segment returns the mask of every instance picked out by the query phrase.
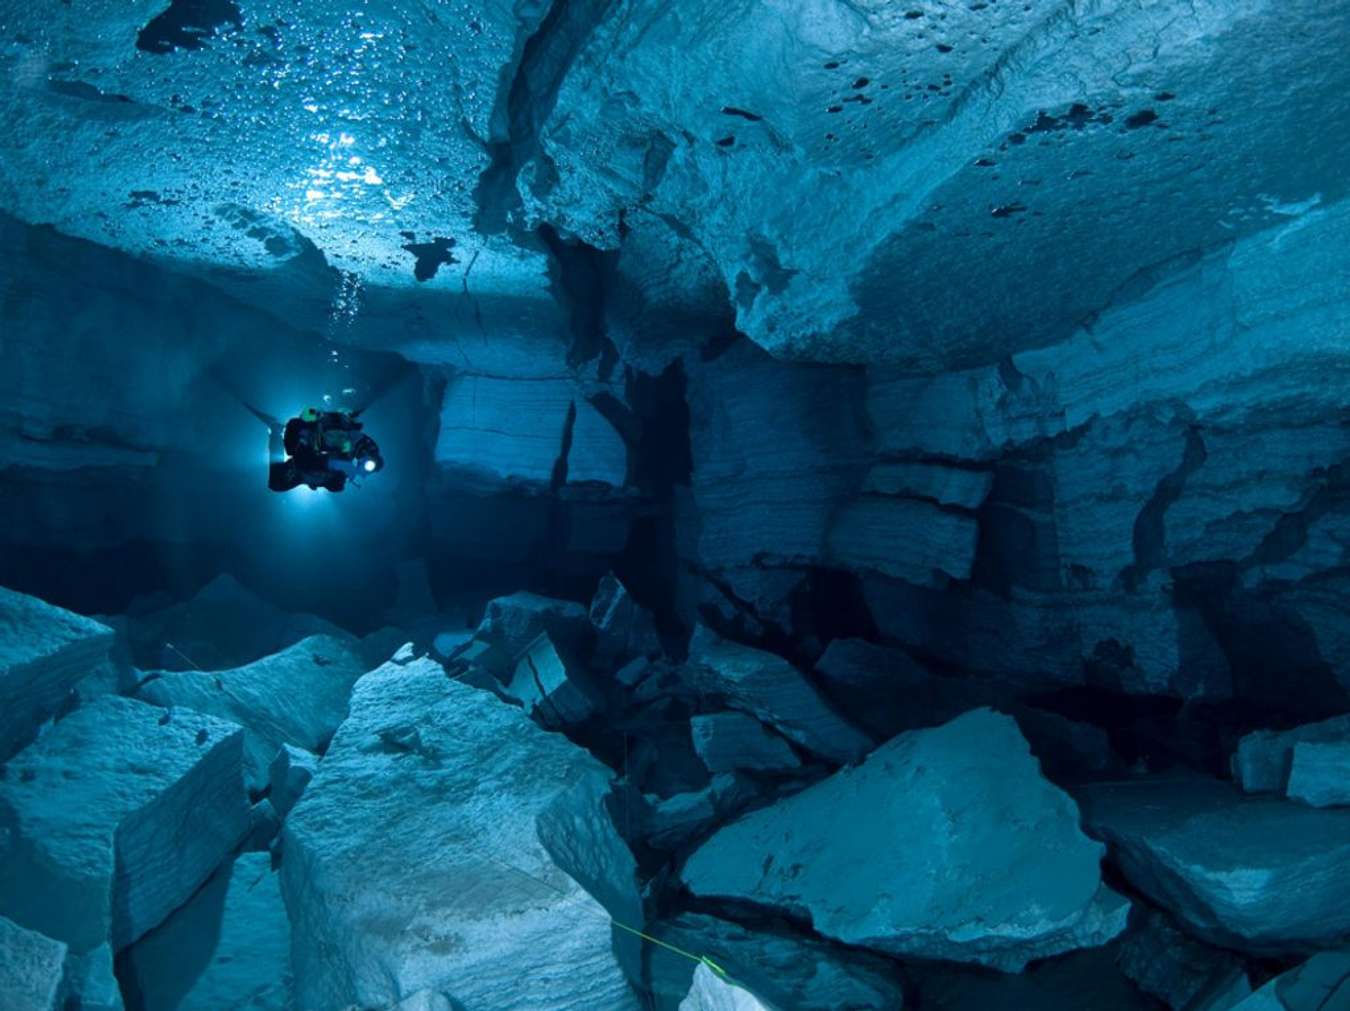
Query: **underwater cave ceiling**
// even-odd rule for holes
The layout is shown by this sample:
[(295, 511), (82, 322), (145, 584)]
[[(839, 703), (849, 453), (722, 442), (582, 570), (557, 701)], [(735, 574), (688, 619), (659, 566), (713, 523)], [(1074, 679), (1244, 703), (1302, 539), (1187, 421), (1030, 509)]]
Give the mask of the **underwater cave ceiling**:
[[(631, 276), (701, 292), (718, 279), (741, 331), (780, 357), (893, 365), (920, 372), (989, 364), (1054, 341), (1171, 262), (1339, 200), (1347, 184), (1342, 152), (1321, 139), (1350, 130), (1350, 65), (1342, 52), (1350, 8), (1320, 3), (892, 3), (782, 2), (362, 3), (154, 1), (15, 5), (3, 15), (4, 98), (0, 98), (0, 210), (120, 249), (170, 261), (308, 328), (323, 329), (336, 268), (361, 290), (367, 311), (351, 339), (393, 316), (400, 336), (377, 339), (417, 359), (451, 359), (445, 343), (427, 339), (426, 304), (470, 337), (484, 321), (499, 335), (565, 325), (546, 304), (549, 256), (540, 226), (606, 251), (624, 246)], [(641, 262), (652, 245), (683, 247), (675, 262)], [(399, 298), (425, 285), (445, 302)]]

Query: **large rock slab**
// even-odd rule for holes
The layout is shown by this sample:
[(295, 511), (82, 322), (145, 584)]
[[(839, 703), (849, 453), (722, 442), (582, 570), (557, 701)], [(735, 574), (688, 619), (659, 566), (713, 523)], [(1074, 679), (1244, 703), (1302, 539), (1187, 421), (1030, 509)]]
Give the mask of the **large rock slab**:
[(711, 773), (716, 774), (738, 770), (783, 771), (798, 768), (801, 763), (786, 741), (763, 726), (758, 720), (739, 712), (724, 712), (693, 716), (691, 720), (691, 733), (695, 749)]
[(78, 681), (105, 661), (113, 639), (113, 631), (98, 622), (51, 605), (36, 598), (0, 586), (0, 761), (15, 753), (33, 738), (39, 725), (58, 710)]
[(1301, 743), (1339, 743), (1350, 742), (1350, 714), (1282, 731), (1258, 730), (1242, 737), (1232, 757), (1231, 766), (1235, 781), (1247, 792), (1284, 792), (1288, 783), (1293, 764), (1295, 746)]
[(1029, 961), (1106, 941), (1123, 930), (1129, 904), (1101, 884), (1100, 863), (1103, 848), (1080, 833), (1075, 802), (1044, 779), (1011, 717), (979, 709), (936, 729), (901, 734), (864, 760), (767, 809), (761, 809), (718, 831), (691, 856), (681, 875), (695, 896), (742, 901), (810, 920), (815, 930), (832, 938), (894, 954), (981, 964), (1016, 972)]
[(440, 664), (418, 659), (403, 666), (388, 664), (357, 682), (348, 719), (335, 736), (314, 778), (284, 824), (282, 886), (293, 928), (292, 962), (298, 1007), (383, 1006), (419, 989), (443, 993), (460, 1006), (520, 1011), (636, 1007), (614, 953), (609, 913), (551, 858), (540, 838), (540, 820), (564, 791), (584, 778), (606, 775), (602, 767), (559, 735), (550, 734), (489, 693), (448, 680)]
[(589, 682), (584, 671), (573, 659), (564, 657), (547, 633), (541, 633), (519, 657), (511, 680), (504, 690), (508, 697), (521, 704), (529, 715), (542, 725), (552, 729), (560, 729), (584, 722), (596, 713), (601, 705), (598, 693)]
[(1218, 944), (1260, 954), (1289, 952), (1328, 946), (1350, 936), (1350, 908), (1343, 899), (1350, 887), (1350, 810), (1320, 810), (1276, 798), (1244, 796), (1226, 782), (1187, 777), (1091, 785), (1079, 791), (1087, 831), (1110, 844), (1112, 858), (1132, 884), (1174, 914), (1193, 934)]
[(704, 627), (699, 627), (691, 642), (686, 677), (689, 685), (699, 691), (723, 697), (729, 705), (761, 720), (808, 750), (840, 763), (856, 759), (871, 748), (871, 740), (841, 717), (798, 670), (779, 656), (721, 639)]
[[(696, 956), (706, 957), (772, 1007), (797, 1011), (840, 1011), (844, 1009), (897, 1011), (905, 1005), (901, 981), (893, 963), (883, 957), (761, 929), (751, 929), (710, 915), (686, 914), (650, 925), (649, 934)], [(674, 1011), (694, 983), (697, 966), (686, 956), (657, 944), (649, 947), (649, 986), (659, 1011)]]
[(339, 724), (346, 716), (352, 685), (367, 670), (363, 654), (352, 640), (312, 635), (277, 654), (232, 670), (212, 671), (163, 672), (144, 682), (137, 695), (146, 701), (165, 707), (184, 707), (228, 719), (245, 727), (251, 781), (261, 786), (279, 749), (286, 743), (314, 752), (322, 752)]
[(233, 724), (183, 709), (169, 713), (136, 700), (108, 696), (75, 711), (7, 765), (0, 786), (0, 909), (21, 924), (67, 944), (80, 955), (110, 941), (117, 950), (136, 940), (184, 902), (209, 876), (249, 829), (249, 812), (242, 779), (243, 731)]
[(1292, 762), (1286, 792), (1287, 797), (1318, 807), (1350, 805), (1350, 740), (1335, 742), (1298, 742), (1293, 749)]
[(290, 931), (276, 873), (271, 869), (271, 859), (266, 853), (249, 853), (220, 869), (188, 903), (125, 952), (121, 972), (138, 998), (140, 1011), (290, 1011), (289, 959)]
[(0, 916), (0, 1006), (9, 1011), (59, 1011), (67, 946)]

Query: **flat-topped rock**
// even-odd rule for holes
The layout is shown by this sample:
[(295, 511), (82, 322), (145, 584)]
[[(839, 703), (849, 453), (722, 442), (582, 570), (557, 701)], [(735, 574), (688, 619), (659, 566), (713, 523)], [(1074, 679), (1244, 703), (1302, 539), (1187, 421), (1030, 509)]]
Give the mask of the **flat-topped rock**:
[(1350, 714), (1314, 723), (1307, 724), (1285, 731), (1257, 730), (1242, 737), (1232, 757), (1231, 764), (1234, 779), (1246, 792), (1284, 792), (1290, 776), (1295, 746), (1300, 743), (1350, 743)]
[(184, 902), (209, 876), (249, 829), (249, 811), (242, 778), (243, 732), (236, 725), (188, 710), (166, 711), (135, 700), (108, 695), (73, 712), (5, 766), (0, 801), (0, 908), (21, 924), (67, 944), (79, 955), (111, 941), (116, 950), (132, 943)]
[(1129, 904), (1101, 884), (1100, 861), (1105, 848), (1081, 834), (1075, 802), (1044, 779), (1013, 719), (989, 710), (976, 710), (938, 728), (905, 733), (878, 748), (861, 763), (720, 829), (689, 858), (681, 876), (696, 897), (740, 901), (796, 917), (809, 917), (814, 929), (827, 937), (897, 955), (975, 963), (1017, 972), (1029, 961), (1105, 942), (1123, 930)]
[(1112, 858), (1133, 885), (1171, 912), (1194, 934), (1214, 943), (1259, 954), (1288, 952), (1330, 946), (1350, 936), (1350, 835), (1350, 810), (1316, 808), (1273, 797), (1247, 797), (1225, 782), (1197, 778), (1164, 778), (1091, 785), (1078, 790), (1087, 831), (1110, 844)]
[(106, 660), (113, 641), (114, 631), (98, 622), (47, 603), (35, 597), (0, 587), (0, 762), (14, 753), (35, 737), (38, 726), (58, 710), (76, 684)]
[(292, 960), (297, 1008), (383, 1007), (422, 989), (444, 995), (456, 1006), (504, 1011), (637, 1009), (615, 953), (609, 913), (552, 856), (541, 839), (541, 821), (560, 796), (587, 779), (609, 780), (608, 770), (560, 735), (549, 733), (493, 694), (451, 680), (435, 661), (417, 659), (404, 666), (389, 664), (360, 679), (353, 693), (351, 710), (283, 829), (282, 887), (293, 928)]
[(363, 654), (354, 641), (327, 636), (311, 636), (276, 654), (235, 669), (218, 671), (163, 672), (143, 683), (137, 694), (144, 700), (163, 707), (185, 707), (233, 721), (245, 728), (251, 782), (261, 786), (267, 780), (267, 771), (282, 745), (290, 744), (312, 752), (321, 752), (347, 713), (352, 684), (367, 670)]

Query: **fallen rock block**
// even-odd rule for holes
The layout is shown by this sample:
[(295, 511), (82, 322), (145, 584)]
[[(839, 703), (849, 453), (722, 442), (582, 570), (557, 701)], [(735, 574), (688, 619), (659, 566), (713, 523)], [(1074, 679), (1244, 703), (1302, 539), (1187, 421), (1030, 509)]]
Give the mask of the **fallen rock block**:
[(63, 1011), (70, 1011), (76, 1007), (79, 1011), (125, 1011), (119, 984), (114, 973), (114, 958), (111, 945), (106, 944), (85, 954), (68, 954), (66, 960), (62, 1007)]
[(1338, 1011), (1350, 1005), (1350, 954), (1341, 950), (1316, 953), (1307, 962), (1273, 979), (1240, 1002), (1225, 1006), (1214, 1004), (1200, 1011)]
[[(843, 1009), (882, 1009), (898, 1011), (905, 1005), (903, 991), (893, 963), (882, 957), (783, 934), (753, 929), (707, 915), (685, 914), (649, 925), (649, 934), (694, 955), (707, 957), (772, 1007), (797, 1011), (839, 1011)], [(692, 986), (697, 965), (688, 958), (657, 944), (649, 948), (649, 986), (658, 1011), (674, 1011)]]
[(1283, 793), (1289, 781), (1295, 746), (1301, 743), (1342, 743), (1350, 745), (1350, 714), (1284, 731), (1258, 730), (1241, 738), (1231, 763), (1234, 780), (1248, 793), (1271, 792)]
[(1342, 741), (1330, 742), (1300, 741), (1294, 745), (1289, 777), (1285, 792), (1288, 797), (1318, 807), (1341, 806), (1350, 805), (1350, 737)]
[(250, 814), (242, 778), (243, 731), (232, 724), (188, 710), (165, 711), (135, 700), (107, 696), (70, 714), (7, 765), (0, 786), (0, 908), (21, 924), (67, 944), (80, 955), (109, 942), (119, 951), (162, 921), (204, 882), (250, 829)]
[(660, 850), (675, 851), (707, 832), (716, 824), (728, 820), (743, 809), (756, 795), (756, 790), (742, 777), (729, 773), (714, 776), (709, 786), (701, 790), (685, 792), (663, 799), (647, 797), (642, 823), (644, 837), (648, 845)]
[(1123, 931), (1129, 903), (1101, 884), (1102, 846), (1080, 833), (1074, 801), (1045, 780), (1011, 717), (979, 709), (938, 728), (904, 733), (876, 750), (862, 762), (719, 830), (688, 859), (681, 876), (696, 897), (750, 902), (768, 910), (811, 919), (813, 928), (827, 937), (897, 955), (974, 963), (1016, 972), (1032, 960), (1103, 943)]
[(1195, 778), (1163, 778), (1090, 785), (1077, 791), (1088, 832), (1110, 844), (1112, 858), (1131, 883), (1180, 920), (1194, 934), (1213, 943), (1257, 954), (1281, 954), (1335, 944), (1350, 935), (1350, 905), (1343, 900), (1350, 891), (1350, 810), (1318, 809), (1276, 798), (1245, 796), (1223, 781)]
[(270, 802), (277, 813), (283, 820), (297, 802), (317, 770), (318, 760), (312, 753), (283, 743), (269, 768)]
[(527, 592), (520, 592), (489, 601), (475, 637), (496, 647), (512, 660), (530, 646), (541, 633), (548, 633), (552, 639), (570, 651), (580, 653), (589, 642), (593, 634), (586, 607), (574, 602), (550, 598)]
[(1242, 960), (1230, 953), (1204, 944), (1183, 933), (1169, 916), (1159, 911), (1142, 908), (1118, 946), (1117, 965), (1142, 991), (1161, 1000), (1175, 1011), (1188, 1011), (1207, 994), (1220, 990), (1229, 994), (1247, 980)]
[(67, 946), (0, 916), (0, 1006), (9, 1011), (59, 1011)]
[(748, 991), (732, 983), (726, 978), (710, 969), (707, 964), (699, 964), (695, 970), (689, 992), (679, 1006), (679, 1011), (775, 1011)]
[(505, 689), (505, 695), (522, 705), (530, 716), (546, 728), (558, 729), (583, 723), (600, 709), (599, 695), (588, 683), (584, 672), (576, 663), (565, 660), (547, 633), (541, 633), (518, 659), (512, 679)]
[(139, 1011), (219, 1011), (236, 1008), (251, 1011), (290, 1011), (290, 931), (278, 881), (266, 853), (247, 853), (217, 872), (205, 886), (166, 921), (127, 950), (122, 960), (122, 974), (139, 996)]
[(770, 731), (754, 718), (738, 712), (725, 712), (693, 716), (691, 720), (691, 732), (695, 749), (710, 772), (714, 774), (743, 770), (768, 771), (786, 771), (799, 768), (801, 763), (786, 741)]
[(98, 622), (51, 605), (36, 598), (0, 587), (0, 762), (14, 754), (34, 738), (39, 726), (59, 710), (78, 681), (106, 663), (114, 635), (113, 631)]
[(183, 707), (227, 719), (245, 728), (250, 785), (260, 788), (267, 783), (268, 768), (282, 746), (288, 743), (312, 752), (322, 752), (334, 731), (346, 716), (352, 685), (366, 672), (365, 660), (357, 645), (346, 639), (313, 635), (276, 654), (235, 669), (210, 672), (163, 672), (144, 682), (137, 695), (145, 701), (164, 707)]
[(728, 706), (748, 713), (810, 751), (840, 764), (858, 759), (873, 747), (870, 739), (842, 718), (795, 667), (779, 656), (722, 639), (700, 625), (693, 637), (685, 677), (689, 687), (706, 694), (722, 697)]
[(454, 1006), (511, 1011), (636, 1010), (637, 1004), (614, 953), (610, 915), (554, 859), (540, 839), (540, 819), (561, 793), (589, 776), (609, 777), (605, 768), (562, 736), (547, 732), (490, 693), (449, 680), (437, 662), (419, 659), (405, 666), (387, 665), (357, 681), (348, 718), (340, 727), (309, 786), (286, 820), (283, 835), (282, 888), (292, 925), (297, 1008), (383, 1007), (422, 989), (445, 995)]
[(643, 657), (660, 652), (661, 645), (652, 615), (633, 599), (624, 585), (612, 574), (608, 574), (601, 581), (590, 606), (589, 619), (597, 634), (596, 663), (606, 670), (617, 668), (632, 658)]

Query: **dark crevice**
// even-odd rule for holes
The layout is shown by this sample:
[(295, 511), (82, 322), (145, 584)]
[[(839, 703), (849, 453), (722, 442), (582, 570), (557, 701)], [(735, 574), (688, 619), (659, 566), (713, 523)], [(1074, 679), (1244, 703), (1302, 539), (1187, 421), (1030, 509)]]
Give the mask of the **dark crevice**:
[(137, 34), (136, 49), (160, 55), (169, 53), (176, 49), (198, 50), (223, 26), (232, 25), (236, 28), (243, 28), (243, 18), (239, 5), (231, 0), (172, 0), (168, 8), (152, 19)]
[(596, 360), (598, 376), (604, 382), (610, 378), (619, 359), (618, 351), (606, 333), (605, 315), (608, 289), (612, 286), (618, 251), (603, 251), (578, 240), (565, 241), (552, 226), (542, 225), (537, 233), (551, 257), (550, 272), (554, 297), (568, 314), (571, 342), (567, 359), (569, 366), (575, 369)]
[[(505, 127), (505, 136), (494, 137), (487, 146), (491, 162), (481, 175), (474, 194), (478, 212), (474, 227), (485, 235), (506, 232), (522, 205), (516, 186), (522, 167), (540, 156), (538, 130), (552, 113), (560, 88), (572, 64), (596, 25), (602, 20), (614, 0), (555, 0), (535, 32), (526, 40), (499, 113)], [(551, 174), (547, 166), (536, 174), (535, 189), (549, 190)]]
[(1129, 593), (1136, 592), (1149, 573), (1163, 567), (1166, 559), (1165, 528), (1166, 511), (1182, 496), (1187, 479), (1207, 460), (1207, 451), (1198, 427), (1187, 427), (1182, 460), (1177, 468), (1160, 479), (1152, 495), (1137, 515), (1132, 534), (1134, 562), (1119, 574), (1120, 585)]

